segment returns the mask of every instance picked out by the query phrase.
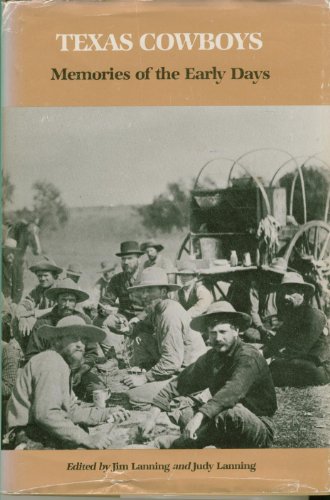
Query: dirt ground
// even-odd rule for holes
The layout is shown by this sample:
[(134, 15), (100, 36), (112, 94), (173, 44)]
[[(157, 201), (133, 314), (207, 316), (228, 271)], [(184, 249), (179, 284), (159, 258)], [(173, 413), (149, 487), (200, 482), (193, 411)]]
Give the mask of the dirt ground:
[[(276, 433), (273, 448), (321, 448), (330, 446), (330, 385), (325, 386), (302, 388), (276, 388), (278, 409), (274, 417)], [(131, 417), (128, 421), (121, 424), (104, 424), (103, 431), (111, 433), (113, 440), (112, 448), (137, 447), (153, 447), (155, 439), (166, 436), (178, 436), (180, 432), (178, 427), (170, 422), (166, 414), (162, 413), (158, 420), (153, 433), (148, 441), (143, 439), (140, 429), (141, 424), (148, 419), (149, 411), (143, 411), (131, 410)], [(112, 379), (111, 386), (112, 394), (110, 400), (110, 406), (123, 406), (129, 409), (129, 405), (126, 394), (127, 388), (120, 381), (124, 373), (122, 371)]]

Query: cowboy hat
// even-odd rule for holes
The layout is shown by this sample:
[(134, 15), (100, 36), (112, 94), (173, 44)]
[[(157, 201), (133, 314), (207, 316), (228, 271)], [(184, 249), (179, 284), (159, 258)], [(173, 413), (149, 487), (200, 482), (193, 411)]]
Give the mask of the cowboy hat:
[(154, 266), (145, 269), (142, 271), (140, 280), (139, 284), (133, 286), (127, 289), (129, 292), (139, 290), (148, 287), (166, 287), (170, 291), (175, 291), (181, 288), (179, 285), (173, 284), (169, 284), (168, 279), (167, 273), (164, 269)]
[(141, 255), (145, 252), (140, 251), (139, 244), (135, 241), (125, 241), (120, 244), (120, 252), (116, 253), (115, 255), (120, 257), (123, 256), (133, 254)]
[(77, 302), (83, 302), (89, 298), (89, 294), (81, 290), (76, 283), (69, 278), (64, 278), (56, 283), (53, 287), (48, 289), (45, 294), (46, 297), (52, 300), (56, 301), (59, 294), (66, 293), (70, 293), (75, 295)]
[(69, 335), (73, 333), (77, 334), (81, 337), (85, 338), (90, 342), (101, 342), (105, 340), (106, 334), (103, 330), (97, 327), (91, 325), (87, 325), (84, 320), (80, 317), (76, 315), (72, 315), (61, 319), (56, 326), (45, 325), (41, 326), (38, 330), (38, 335), (45, 338), (57, 338)]
[(109, 261), (103, 261), (100, 263), (101, 269), (97, 272), (100, 273), (106, 273), (104, 272), (115, 270), (116, 266), (115, 264)]
[(11, 238), (6, 238), (8, 239), (5, 239), (2, 246), (3, 250), (7, 250), (12, 252), (16, 252), (18, 250), (17, 245), (17, 241)]
[(285, 287), (290, 286), (297, 286), (297, 288), (301, 288), (306, 293), (307, 297), (312, 297), (315, 291), (315, 287), (311, 284), (304, 281), (303, 276), (296, 272), (287, 272), (283, 277), (280, 286), (281, 290), (285, 290)]
[(164, 246), (162, 244), (158, 243), (153, 239), (151, 239), (145, 242), (140, 245), (140, 249), (142, 252), (146, 252), (147, 248), (151, 248), (150, 247), (154, 248), (159, 252), (164, 249)]
[(201, 315), (196, 317), (191, 321), (190, 325), (192, 329), (201, 332), (205, 332), (210, 324), (213, 323), (214, 319), (223, 320), (227, 320), (231, 322), (237, 326), (240, 331), (244, 331), (250, 326), (251, 322), (251, 318), (248, 314), (236, 311), (232, 305), (228, 302), (224, 301), (218, 301), (211, 304), (206, 312)]
[(57, 266), (55, 262), (51, 259), (47, 257), (43, 257), (43, 259), (39, 261), (30, 267), (29, 268), (30, 272), (36, 273), (39, 271), (48, 271), (55, 272), (59, 274), (63, 272), (63, 269)]
[(177, 269), (174, 274), (181, 275), (194, 275), (198, 274), (197, 271), (196, 263), (192, 261), (187, 260), (185, 261), (181, 261), (177, 262)]
[(282, 257), (277, 257), (279, 258), (274, 258), (269, 265), (262, 265), (261, 268), (262, 270), (277, 273), (283, 275), (287, 272), (287, 260)]
[(74, 262), (74, 263), (69, 264), (66, 271), (67, 273), (75, 276), (81, 276), (83, 273), (82, 269), (79, 263)]

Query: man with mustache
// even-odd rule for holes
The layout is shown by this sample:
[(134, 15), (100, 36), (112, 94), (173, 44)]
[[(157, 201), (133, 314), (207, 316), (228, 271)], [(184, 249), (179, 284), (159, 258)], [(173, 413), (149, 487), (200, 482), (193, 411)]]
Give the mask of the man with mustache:
[(294, 271), (284, 274), (278, 293), (278, 307), (283, 323), (276, 335), (264, 349), (264, 356), (271, 359), (270, 368), (274, 382), (276, 386), (290, 386), (299, 387), (326, 384), (330, 382), (330, 340), (327, 324), (327, 319), (323, 312), (313, 307), (307, 303), (312, 297), (315, 290), (313, 285), (305, 282), (302, 276)]
[(110, 408), (95, 408), (78, 403), (71, 387), (71, 372), (83, 362), (86, 344), (102, 342), (106, 334), (101, 329), (84, 323), (78, 315), (64, 317), (54, 326), (44, 324), (38, 331), (40, 338), (45, 339), (50, 348), (32, 357), (18, 376), (16, 384), (8, 404), (8, 425), (11, 437), (12, 447), (19, 447), (28, 449), (45, 448), (68, 449), (72, 448), (105, 449), (111, 447), (111, 440), (107, 434), (101, 433), (89, 434), (80, 425), (96, 425), (106, 421), (110, 418), (114, 421), (124, 421), (129, 415), (123, 408), (113, 412)]
[[(207, 446), (214, 446), (224, 448), (263, 448), (271, 446), (273, 439), (273, 430), (272, 417), (277, 407), (275, 391), (266, 361), (255, 347), (240, 340), (239, 331), (243, 332), (251, 323), (250, 315), (236, 311), (230, 303), (223, 301), (212, 303), (206, 312), (191, 321), (191, 328), (201, 332), (207, 332), (212, 348), (181, 372), (177, 378), (168, 383), (153, 400), (153, 408), (143, 430), (145, 435), (150, 434), (161, 411), (172, 412), (182, 430), (181, 438), (159, 440), (160, 447), (183, 448), (203, 448)], [(195, 398), (191, 398), (191, 405), (180, 405), (175, 412), (175, 401), (193, 394), (208, 388), (212, 397), (204, 403), (197, 403)]]
[[(46, 292), (46, 297), (56, 303), (50, 312), (41, 317), (37, 320), (30, 336), (25, 356), (26, 360), (43, 351), (50, 348), (50, 344), (46, 337), (38, 334), (40, 327), (46, 325), (56, 326), (62, 318), (73, 315), (82, 318), (87, 325), (91, 322), (89, 318), (81, 312), (75, 309), (77, 304), (85, 301), (90, 297), (87, 293), (79, 289), (78, 285), (68, 278), (64, 278)], [(98, 345), (94, 342), (87, 342), (85, 352), (82, 363), (73, 370), (73, 385), (77, 394), (82, 398), (91, 399), (93, 390), (105, 388), (103, 383), (99, 376), (91, 371), (98, 357), (99, 352)]]
[[(138, 299), (134, 295), (129, 293), (128, 288), (134, 286), (140, 279), (141, 270), (139, 260), (140, 256), (144, 253), (140, 249), (138, 243), (135, 241), (126, 241), (121, 243), (120, 250), (116, 255), (121, 258), (122, 271), (114, 275), (111, 279), (106, 289), (101, 302), (114, 306), (118, 305), (118, 313), (129, 319), (133, 318), (138, 312), (143, 311)], [(113, 326), (110, 321), (106, 326)]]

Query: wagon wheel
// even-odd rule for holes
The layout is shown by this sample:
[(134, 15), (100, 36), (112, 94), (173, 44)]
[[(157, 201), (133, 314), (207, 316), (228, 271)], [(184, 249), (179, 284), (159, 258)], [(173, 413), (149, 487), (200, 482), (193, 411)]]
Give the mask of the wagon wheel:
[(301, 227), (290, 242), (284, 256), (288, 263), (288, 267), (296, 270), (304, 276), (305, 280), (315, 285), (316, 291), (315, 295), (318, 306), (323, 309), (327, 308), (327, 302), (330, 306), (330, 225), (322, 221), (317, 220), (308, 222)]

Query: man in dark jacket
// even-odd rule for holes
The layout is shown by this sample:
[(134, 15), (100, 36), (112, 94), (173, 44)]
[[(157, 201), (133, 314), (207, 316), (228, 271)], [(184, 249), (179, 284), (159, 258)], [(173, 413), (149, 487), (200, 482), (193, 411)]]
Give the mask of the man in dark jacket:
[(277, 407), (275, 391), (267, 363), (257, 349), (251, 345), (243, 343), (239, 338), (239, 331), (243, 331), (249, 326), (251, 319), (247, 314), (236, 312), (229, 302), (220, 301), (211, 304), (207, 312), (192, 320), (191, 327), (195, 330), (208, 332), (211, 349), (194, 363), (186, 368), (179, 376), (162, 389), (154, 399), (152, 413), (145, 426), (144, 433), (149, 434), (160, 411), (171, 411), (173, 400), (181, 396), (188, 396), (208, 388), (212, 396), (208, 401), (197, 408), (182, 413), (178, 421), (183, 429), (182, 436), (171, 443), (171, 448), (201, 448), (212, 445), (224, 448), (265, 448), (271, 445), (273, 438), (273, 430), (272, 417)]
[[(76, 284), (70, 278), (66, 278), (60, 281), (46, 292), (46, 297), (51, 300), (54, 300), (56, 304), (51, 311), (38, 319), (30, 336), (26, 354), (26, 360), (37, 354), (50, 348), (50, 343), (45, 336), (41, 336), (38, 332), (40, 327), (45, 325), (56, 326), (61, 319), (67, 316), (75, 315), (83, 318), (86, 324), (90, 324), (90, 319), (85, 315), (76, 309), (77, 303), (83, 302), (89, 298), (88, 294), (80, 290)], [(98, 344), (89, 341), (86, 345), (84, 359), (80, 366), (75, 369), (73, 373), (73, 385), (76, 393), (81, 397), (91, 398), (93, 390), (105, 388), (103, 382), (96, 374), (91, 371), (98, 357)]]
[(302, 276), (297, 273), (291, 272), (283, 276), (278, 295), (278, 307), (283, 323), (276, 335), (264, 350), (264, 356), (272, 359), (270, 370), (276, 386), (293, 386), (297, 387), (326, 384), (330, 382), (330, 340), (326, 316), (319, 310), (309, 305), (308, 300), (314, 295), (314, 285), (305, 282)]

